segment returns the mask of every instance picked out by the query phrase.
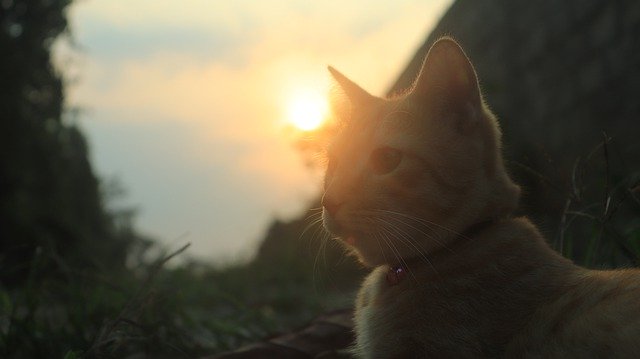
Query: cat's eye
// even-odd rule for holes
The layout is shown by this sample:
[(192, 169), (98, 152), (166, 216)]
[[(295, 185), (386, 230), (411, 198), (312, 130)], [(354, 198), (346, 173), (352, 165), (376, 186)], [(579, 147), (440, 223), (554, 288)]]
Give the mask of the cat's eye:
[(385, 174), (390, 172), (397, 168), (400, 163), (402, 159), (402, 151), (389, 147), (381, 147), (376, 149), (371, 153), (370, 160), (370, 164), (372, 169), (374, 173), (379, 174)]

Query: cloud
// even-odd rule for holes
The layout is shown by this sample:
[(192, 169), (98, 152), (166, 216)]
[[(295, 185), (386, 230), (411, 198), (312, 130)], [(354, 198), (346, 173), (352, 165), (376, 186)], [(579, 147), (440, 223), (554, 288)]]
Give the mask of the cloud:
[(238, 60), (234, 55), (234, 50), (240, 46), (250, 46), (252, 39), (244, 38), (239, 34), (231, 34), (223, 32), (212, 32), (205, 28), (199, 28), (191, 26), (165, 25), (156, 24), (141, 26), (129, 25), (123, 28), (103, 19), (96, 19), (90, 26), (86, 26), (86, 30), (79, 41), (85, 43), (84, 39), (90, 39), (90, 43), (86, 43), (83, 47), (91, 57), (110, 63), (132, 61), (143, 61), (147, 59), (173, 53), (178, 53), (187, 55), (202, 62), (219, 61), (229, 64), (233, 64)]
[[(249, 254), (273, 215), (290, 216), (305, 208), (305, 200), (313, 196), (315, 187), (308, 173), (287, 170), (291, 165), (283, 162), (282, 157), (274, 158), (274, 149), (245, 143), (235, 143), (198, 140), (201, 129), (197, 126), (169, 120), (139, 121), (111, 121), (113, 114), (98, 112), (93, 113), (92, 121), (84, 121), (83, 126), (89, 134), (95, 165), (103, 169), (119, 169), (113, 173), (100, 173), (105, 177), (118, 177), (133, 197), (118, 204), (140, 208), (138, 222), (144, 231), (169, 243), (189, 233), (183, 240), (192, 242), (197, 254), (217, 259)], [(299, 161), (290, 150), (284, 156), (291, 156), (287, 161)], [(289, 171), (287, 175), (273, 171), (284, 165), (280, 171)], [(205, 156), (218, 151), (219, 156)], [(299, 184), (310, 183), (306, 188)]]
[(84, 80), (69, 93), (69, 101), (89, 109), (83, 122), (94, 149), (94, 162), (104, 176), (118, 175), (129, 189), (131, 201), (141, 206), (140, 224), (143, 229), (165, 240), (175, 239), (185, 232), (192, 233), (187, 240), (194, 242), (192, 253), (219, 259), (236, 253), (246, 253), (259, 237), (273, 215), (290, 216), (301, 211), (319, 191), (320, 177), (306, 168), (283, 128), (286, 101), (296, 89), (308, 87), (325, 92), (331, 83), (325, 65), (333, 64), (373, 93), (382, 94), (410, 57), (449, 0), (388, 2), (298, 1), (224, 1), (193, 0), (181, 2), (146, 0), (126, 1), (95, 0), (80, 3), (72, 9), (73, 27), (79, 42), (88, 49), (82, 71)]

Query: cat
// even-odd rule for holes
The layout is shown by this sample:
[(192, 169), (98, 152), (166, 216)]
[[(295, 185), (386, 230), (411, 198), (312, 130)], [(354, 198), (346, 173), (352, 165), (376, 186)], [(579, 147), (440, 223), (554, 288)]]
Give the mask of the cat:
[(341, 114), (344, 124), (327, 149), (327, 161), (322, 208), (324, 227), (358, 257), (363, 264), (372, 269), (359, 290), (354, 316), (356, 339), (351, 353), (361, 358), (640, 358), (640, 273), (634, 269), (598, 271), (581, 268), (552, 250), (538, 230), (527, 218), (514, 216), (521, 190), (507, 174), (501, 152), (501, 133), (497, 120), (485, 104), (472, 63), (455, 40), (445, 36), (433, 44), (411, 89), (402, 95), (386, 99), (373, 96), (333, 68), (329, 70), (348, 101), (350, 109)]

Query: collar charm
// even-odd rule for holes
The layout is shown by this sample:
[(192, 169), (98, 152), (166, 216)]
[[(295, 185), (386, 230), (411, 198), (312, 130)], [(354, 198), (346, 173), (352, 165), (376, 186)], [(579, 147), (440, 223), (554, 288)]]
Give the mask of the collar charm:
[(390, 268), (386, 276), (386, 280), (387, 282), (390, 286), (394, 286), (400, 283), (406, 276), (406, 270), (401, 266), (396, 266)]

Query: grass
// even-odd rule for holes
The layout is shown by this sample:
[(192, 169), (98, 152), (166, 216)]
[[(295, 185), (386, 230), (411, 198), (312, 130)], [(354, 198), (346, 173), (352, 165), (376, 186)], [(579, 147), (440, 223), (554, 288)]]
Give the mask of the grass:
[[(348, 307), (352, 301), (351, 291), (326, 285), (321, 277), (308, 263), (292, 258), (280, 258), (278, 262), (260, 261), (218, 269), (199, 263), (192, 262), (176, 268), (164, 268), (164, 264), (178, 252), (154, 262), (123, 273), (84, 273), (80, 271), (66, 277), (31, 280), (29, 284), (19, 289), (0, 291), (0, 358), (76, 358), (85, 357), (118, 358), (138, 355), (157, 358), (191, 358), (229, 350), (302, 325), (320, 313), (331, 309)], [(48, 261), (46, 253), (41, 253), (32, 265), (32, 278), (37, 278), (39, 269)]]
[(574, 163), (569, 190), (565, 194), (565, 205), (560, 217), (557, 234), (554, 243), (557, 250), (567, 257), (586, 267), (611, 268), (640, 265), (640, 171), (622, 171), (618, 168), (612, 171), (612, 162), (618, 163), (616, 167), (623, 167), (623, 161), (613, 161), (610, 146), (611, 139), (603, 132), (603, 141), (594, 148), (584, 159), (578, 158)]

